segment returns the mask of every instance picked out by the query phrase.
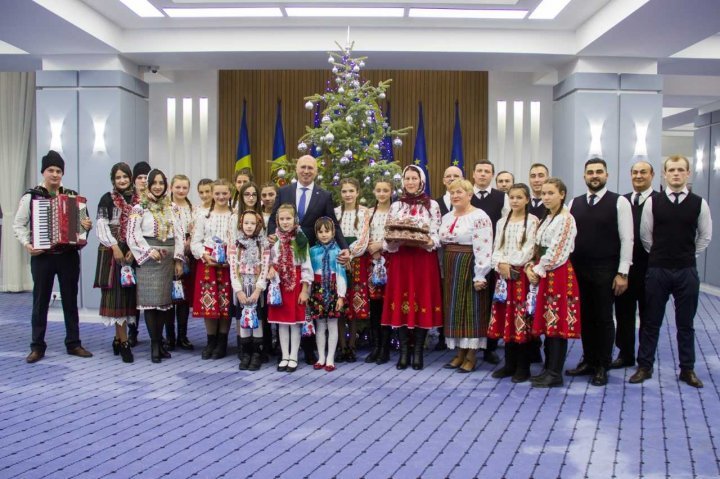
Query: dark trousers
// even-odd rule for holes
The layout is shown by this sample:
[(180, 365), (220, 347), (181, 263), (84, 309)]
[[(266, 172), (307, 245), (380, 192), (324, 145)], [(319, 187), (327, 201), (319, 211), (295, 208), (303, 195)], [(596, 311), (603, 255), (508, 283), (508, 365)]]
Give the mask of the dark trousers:
[(584, 361), (592, 367), (609, 367), (612, 360), (612, 353), (615, 336), (615, 325), (613, 315), (613, 306), (615, 298), (612, 286), (613, 280), (617, 272), (617, 267), (581, 266), (575, 266), (580, 294), (581, 318), (581, 334), (583, 347)]
[(58, 277), (66, 331), (65, 345), (68, 351), (81, 345), (79, 334), (79, 321), (77, 301), (79, 276), (80, 272), (80, 260), (78, 251), (72, 250), (57, 254), (50, 254), (46, 253), (31, 257), (31, 272), (33, 280), (33, 305), (31, 318), (32, 330), (31, 350), (43, 352), (46, 350), (45, 335), (47, 327), (47, 317), (55, 276)]
[(696, 313), (699, 297), (699, 288), (700, 282), (696, 267), (672, 269), (649, 267), (646, 276), (646, 321), (640, 332), (640, 343), (638, 353), (638, 365), (645, 368), (652, 369), (654, 363), (660, 331), (668, 299), (671, 293), (674, 299), (678, 349), (681, 369), (693, 369), (695, 361), (694, 338), (694, 317)]
[(642, 329), (646, 317), (645, 296), (645, 280), (646, 268), (642, 267), (638, 268), (633, 265), (630, 270), (628, 277), (628, 289), (621, 295), (615, 298), (615, 313), (617, 324), (617, 328), (615, 344), (619, 350), (619, 357), (626, 362), (635, 363), (635, 337), (636, 311), (639, 310), (640, 322), (640, 329)]

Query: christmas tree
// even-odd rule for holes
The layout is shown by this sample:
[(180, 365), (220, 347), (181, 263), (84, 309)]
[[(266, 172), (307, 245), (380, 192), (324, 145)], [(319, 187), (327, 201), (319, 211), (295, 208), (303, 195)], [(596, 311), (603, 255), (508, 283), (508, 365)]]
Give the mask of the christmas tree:
[[(401, 166), (386, 159), (393, 157), (390, 148), (403, 146), (401, 138), (412, 128), (392, 129), (383, 114), (379, 102), (386, 98), (391, 79), (382, 81), (375, 85), (361, 79), (361, 72), (365, 65), (366, 57), (352, 57), (353, 42), (343, 48), (338, 44), (339, 52), (329, 52), (328, 62), (332, 65), (333, 81), (329, 81), (325, 92), (306, 97), (305, 109), (320, 111), (321, 120), (306, 128), (306, 134), (299, 139), (298, 148), (299, 154), (311, 154), (317, 158), (319, 170), (317, 181), (326, 189), (333, 193), (335, 200), (339, 201), (338, 183), (342, 178), (352, 177), (358, 180), (362, 186), (361, 203), (371, 204), (373, 200), (373, 184), (382, 177), (391, 181), (396, 189), (400, 186)], [(277, 182), (284, 183), (294, 175), (293, 160), (283, 163), (273, 162), (273, 176)]]

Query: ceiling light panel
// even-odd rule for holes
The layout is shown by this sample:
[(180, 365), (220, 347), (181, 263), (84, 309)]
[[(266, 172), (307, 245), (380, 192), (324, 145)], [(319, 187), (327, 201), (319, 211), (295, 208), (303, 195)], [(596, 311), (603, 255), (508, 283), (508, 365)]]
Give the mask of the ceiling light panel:
[(147, 0), (120, 0), (121, 4), (122, 3), (131, 10), (137, 15), (141, 17), (163, 17), (164, 15)]
[(282, 11), (278, 7), (259, 8), (248, 7), (246, 8), (165, 8), (164, 11), (169, 17), (178, 18), (237, 18), (260, 17), (282, 17)]
[(294, 7), (285, 7), (288, 17), (378, 17), (404, 17), (404, 8), (328, 8)]
[(414, 18), (435, 18), (458, 19), (488, 19), (511, 20), (517, 20), (525, 18), (528, 12), (527, 10), (505, 10), (495, 9), (489, 10), (475, 9), (471, 10), (467, 9), (433, 9), (411, 8), (408, 16)]
[(542, 0), (528, 18), (535, 20), (552, 20), (569, 4), (571, 0)]

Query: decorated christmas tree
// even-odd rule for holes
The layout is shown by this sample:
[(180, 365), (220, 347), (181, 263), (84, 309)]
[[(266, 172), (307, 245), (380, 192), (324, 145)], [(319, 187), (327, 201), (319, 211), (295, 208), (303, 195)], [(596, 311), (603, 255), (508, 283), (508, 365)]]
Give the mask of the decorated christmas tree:
[[(352, 57), (353, 43), (349, 43), (344, 49), (338, 44), (339, 52), (331, 52), (328, 61), (332, 66), (333, 80), (328, 82), (325, 92), (306, 97), (305, 109), (315, 110), (321, 121), (315, 121), (312, 127), (306, 127), (306, 134), (301, 137), (298, 144), (299, 155), (310, 154), (317, 158), (319, 170), (317, 181), (339, 201), (339, 194), (337, 186), (342, 178), (353, 177), (362, 184), (361, 202), (371, 205), (373, 185), (380, 177), (385, 177), (393, 183), (396, 189), (400, 186), (401, 166), (390, 160), (393, 156), (391, 148), (403, 146), (401, 138), (412, 128), (392, 129), (386, 120), (379, 102), (385, 99), (392, 79), (384, 80), (375, 85), (362, 79), (361, 74), (367, 57)], [(273, 178), (281, 184), (294, 179), (294, 161), (273, 163)]]

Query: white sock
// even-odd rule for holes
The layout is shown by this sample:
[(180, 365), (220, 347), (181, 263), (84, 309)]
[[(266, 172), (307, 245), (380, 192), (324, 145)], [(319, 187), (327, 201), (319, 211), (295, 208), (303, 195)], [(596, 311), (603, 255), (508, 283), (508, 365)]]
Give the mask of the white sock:
[(300, 344), (301, 336), (301, 324), (293, 324), (289, 326), (290, 340), (290, 354), (289, 359), (297, 363), (298, 359), (298, 352)]
[(328, 336), (328, 351), (326, 364), (334, 366), (334, 358), (338, 342), (338, 318), (327, 318)]
[(280, 324), (278, 330), (280, 344), (282, 355), (282, 362), (286, 362), (290, 357), (290, 325), (286, 325)]
[(316, 331), (316, 342), (319, 356), (318, 363), (325, 364), (326, 335), (328, 323), (327, 319), (318, 319), (316, 323), (317, 328)]

